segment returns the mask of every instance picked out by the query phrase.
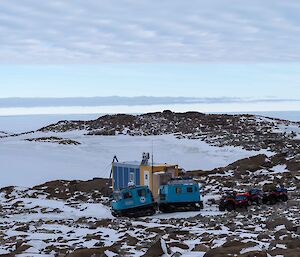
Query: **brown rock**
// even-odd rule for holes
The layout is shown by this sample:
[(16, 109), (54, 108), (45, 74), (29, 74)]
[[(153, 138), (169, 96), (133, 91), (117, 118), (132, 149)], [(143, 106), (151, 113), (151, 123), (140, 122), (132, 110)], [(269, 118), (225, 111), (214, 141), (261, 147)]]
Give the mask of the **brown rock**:
[(190, 249), (189, 248), (189, 246), (185, 244), (178, 242), (172, 242), (167, 244), (169, 245), (167, 246), (172, 247), (176, 247), (186, 250)]
[(29, 230), (29, 225), (25, 224), (27, 225), (23, 225), (15, 229), (16, 231), (20, 231), (25, 232)]
[(290, 249), (299, 249), (300, 251), (300, 239), (293, 239), (288, 242), (287, 243), (287, 248)]
[(207, 252), (208, 251), (208, 247), (204, 244), (198, 244), (196, 245), (195, 245), (194, 249), (191, 251), (203, 252)]
[(163, 252), (161, 245), (161, 240), (158, 238), (148, 249), (146, 253), (141, 257), (158, 257), (164, 254), (164, 250)]
[(124, 240), (121, 240), (127, 243), (127, 245), (132, 246), (136, 246), (138, 242), (137, 238), (133, 237), (127, 233), (121, 238)]
[(221, 246), (216, 248), (210, 249), (212, 250), (207, 251), (204, 257), (223, 257), (229, 255), (229, 254), (234, 255), (239, 255), (241, 250), (247, 248), (256, 246), (256, 243), (252, 242), (245, 243), (235, 240), (233, 241), (231, 241), (227, 242)]
[(262, 166), (266, 165), (269, 161), (266, 155), (262, 154), (261, 154), (247, 158), (242, 159), (235, 162), (227, 166), (226, 169), (230, 170), (247, 171), (256, 171), (260, 169), (261, 169)]
[(83, 249), (78, 249), (71, 253), (65, 256), (68, 257), (105, 257), (107, 256), (103, 253), (107, 250), (107, 247), (101, 247), (103, 248), (99, 248)]
[(285, 226), (287, 230), (291, 231), (295, 231), (294, 230), (295, 225), (290, 221), (286, 218), (282, 217), (277, 217), (273, 218), (269, 218), (266, 222), (266, 226), (269, 230), (273, 230), (275, 228), (280, 225), (284, 225)]

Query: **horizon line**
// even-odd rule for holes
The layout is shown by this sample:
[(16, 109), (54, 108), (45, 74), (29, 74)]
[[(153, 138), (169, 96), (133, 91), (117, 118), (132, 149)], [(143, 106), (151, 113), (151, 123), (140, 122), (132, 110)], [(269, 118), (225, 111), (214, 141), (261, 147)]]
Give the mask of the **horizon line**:
[(176, 104), (180, 105), (187, 104), (207, 104), (211, 105), (216, 104), (240, 104), (271, 103), (300, 102), (300, 99), (294, 98), (287, 98), (265, 97), (260, 98), (248, 97), (185, 97), (177, 96), (179, 97), (167, 96), (96, 96), (92, 96), (90, 97), (10, 97), (0, 98), (0, 108), (25, 108), (48, 107), (74, 107), (119, 106), (142, 106), (165, 105), (172, 105)]

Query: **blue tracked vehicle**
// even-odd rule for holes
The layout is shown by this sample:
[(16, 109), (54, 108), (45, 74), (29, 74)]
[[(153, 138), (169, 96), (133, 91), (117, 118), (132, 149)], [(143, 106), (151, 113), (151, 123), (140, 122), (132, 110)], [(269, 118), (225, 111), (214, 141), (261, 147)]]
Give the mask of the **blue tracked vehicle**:
[(156, 205), (157, 205), (154, 201), (153, 196), (151, 192), (147, 186), (129, 186), (129, 187), (113, 192), (113, 199), (111, 204), (112, 206), (112, 214), (117, 217), (121, 216), (134, 217), (146, 216), (155, 214), (156, 210)]
[(159, 191), (158, 206), (160, 211), (164, 212), (187, 211), (198, 211), (203, 208), (203, 203), (201, 200), (199, 184), (190, 178), (176, 178), (168, 182), (168, 184), (160, 186)]

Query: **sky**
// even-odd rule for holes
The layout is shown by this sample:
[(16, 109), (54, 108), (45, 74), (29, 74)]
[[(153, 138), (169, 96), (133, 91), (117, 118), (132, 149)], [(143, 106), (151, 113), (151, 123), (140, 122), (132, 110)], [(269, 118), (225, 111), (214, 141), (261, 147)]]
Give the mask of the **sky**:
[(33, 0), (10, 0), (0, 2), (0, 59), (2, 63), (48, 63), (52, 64), (67, 63), (75, 63), (84, 64), (110, 62), (221, 62), (270, 62), (299, 61), (300, 53), (300, 2), (296, 0), (252, 0), (247, 2), (239, 0), (191, 0), (187, 1), (179, 0), (100, 0), (74, 0), (70, 1), (56, 0), (47, 1)]
[(0, 65), (0, 81), (1, 85), (0, 92), (1, 97), (77, 97), (110, 96), (118, 95), (123, 96), (169, 96), (174, 97), (178, 96), (187, 97), (214, 97), (218, 98), (225, 97), (264, 98), (277, 98), (300, 99), (300, 63), (266, 64), (200, 64), (107, 64), (54, 66), (42, 65)]
[[(245, 105), (248, 99), (267, 99), (265, 109), (300, 110), (299, 100), (300, 96), (300, 2), (296, 0), (254, 0), (250, 1), (226, 0), (192, 0), (188, 1), (176, 0), (153, 1), (143, 0), (104, 0), (100, 1), (90, 0), (65, 1), (61, 0), (43, 1), (35, 0), (11, 1), (0, 1), (0, 98), (15, 97), (50, 97), (139, 96), (215, 98), (220, 99), (214, 104), (221, 104), (223, 99), (229, 97), (241, 99), (239, 105), (225, 109), (248, 108), (250, 111), (259, 107), (254, 103)], [(224, 109), (221, 105), (210, 109)], [(0, 113), (6, 113), (8, 109), (1, 109)], [(261, 102), (259, 108), (265, 108)]]

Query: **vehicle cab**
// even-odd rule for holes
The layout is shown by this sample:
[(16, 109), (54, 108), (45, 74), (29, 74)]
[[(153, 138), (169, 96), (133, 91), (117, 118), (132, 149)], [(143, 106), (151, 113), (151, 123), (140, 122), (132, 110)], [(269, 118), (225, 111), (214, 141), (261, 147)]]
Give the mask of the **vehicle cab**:
[(170, 180), (166, 185), (161, 185), (159, 189), (159, 196), (158, 201), (159, 209), (164, 212), (170, 211), (181, 210), (179, 209), (186, 210), (199, 210), (203, 208), (203, 204), (201, 200), (199, 184), (190, 178), (178, 178)]
[(131, 186), (117, 191), (113, 192), (113, 199), (111, 203), (112, 208), (112, 212), (114, 216), (133, 216), (141, 214), (149, 215), (147, 214), (155, 213), (155, 205), (152, 193), (147, 186)]

